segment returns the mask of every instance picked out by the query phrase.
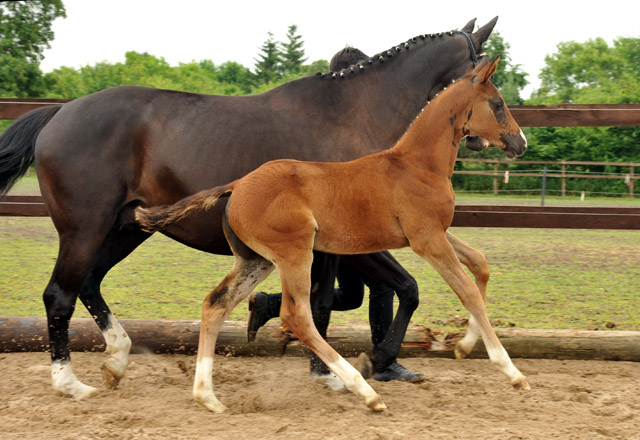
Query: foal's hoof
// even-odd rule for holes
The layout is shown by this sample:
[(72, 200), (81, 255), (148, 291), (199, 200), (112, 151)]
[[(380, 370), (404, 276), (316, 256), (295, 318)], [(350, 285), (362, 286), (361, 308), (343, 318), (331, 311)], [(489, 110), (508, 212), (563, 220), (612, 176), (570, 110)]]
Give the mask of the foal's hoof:
[(462, 346), (459, 341), (455, 346), (454, 349), (454, 353), (457, 360), (461, 360), (466, 358), (469, 355), (470, 351), (468, 351), (462, 347)]
[(366, 402), (367, 406), (372, 410), (378, 412), (384, 411), (384, 410), (388, 408), (386, 406), (382, 400), (377, 394), (374, 398)]
[(354, 363), (354, 367), (358, 370), (364, 379), (370, 379), (373, 375), (373, 366), (371, 361), (368, 355), (363, 352), (358, 357)]
[(209, 400), (197, 401), (199, 404), (208, 410), (212, 412), (220, 414), (226, 411), (228, 408), (218, 400), (214, 399), (215, 400)]
[(102, 365), (102, 369), (103, 383), (106, 388), (112, 390), (117, 389), (121, 379), (125, 376), (124, 375), (118, 374), (108, 367), (106, 363)]
[(524, 376), (520, 378), (515, 380), (512, 384), (513, 388), (517, 390), (527, 390), (525, 391), (531, 390), (531, 388), (528, 382)]

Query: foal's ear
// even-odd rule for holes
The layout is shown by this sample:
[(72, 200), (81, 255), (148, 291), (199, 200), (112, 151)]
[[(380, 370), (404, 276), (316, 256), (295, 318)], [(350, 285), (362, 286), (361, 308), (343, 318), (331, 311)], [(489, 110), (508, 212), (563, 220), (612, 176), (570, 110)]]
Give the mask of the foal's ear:
[(482, 80), (482, 82), (487, 83), (485, 82), (490, 82), (497, 68), (499, 60), (500, 60), (500, 55), (497, 55), (491, 63), (484, 67), (480, 73), (479, 72), (479, 76)]

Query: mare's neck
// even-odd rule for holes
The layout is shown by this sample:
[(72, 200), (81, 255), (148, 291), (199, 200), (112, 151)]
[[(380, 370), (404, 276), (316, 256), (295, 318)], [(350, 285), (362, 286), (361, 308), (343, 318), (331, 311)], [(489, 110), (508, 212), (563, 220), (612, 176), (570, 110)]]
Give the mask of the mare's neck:
[(438, 96), (424, 108), (410, 128), (391, 151), (396, 152), (403, 160), (413, 167), (448, 178), (451, 177), (457, 156), (460, 142), (464, 136), (464, 125), (467, 120), (471, 104), (470, 94), (464, 84), (455, 84)]
[(425, 103), (455, 79), (465, 75), (470, 66), (470, 53), (463, 36), (457, 34), (453, 36), (446, 35), (435, 38), (418, 39), (407, 42), (408, 48), (401, 44), (399, 53), (394, 49), (372, 57), (372, 65), (366, 61), (362, 62), (365, 71), (356, 70), (353, 74), (348, 68), (342, 78), (338, 72), (336, 79), (323, 78), (330, 96), (319, 94), (327, 115), (333, 118), (339, 115), (345, 125), (355, 125), (348, 123), (349, 117), (366, 124), (365, 131), (373, 151), (378, 151), (388, 149), (397, 142), (422, 109)]

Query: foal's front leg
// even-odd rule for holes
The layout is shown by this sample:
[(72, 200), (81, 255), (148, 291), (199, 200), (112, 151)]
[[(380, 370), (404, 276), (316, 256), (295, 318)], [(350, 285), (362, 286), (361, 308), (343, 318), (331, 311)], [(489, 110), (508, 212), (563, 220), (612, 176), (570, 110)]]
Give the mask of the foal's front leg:
[(313, 322), (309, 297), (310, 285), (310, 261), (306, 264), (303, 258), (289, 258), (287, 262), (276, 263), (282, 282), (282, 302), (280, 316), (284, 324), (327, 365), (332, 372), (341, 379), (347, 389), (365, 400), (366, 405), (375, 411), (383, 411), (386, 406), (371, 386), (367, 383), (359, 372), (341, 356), (322, 338)]
[(440, 234), (428, 234), (425, 240), (410, 240), (412, 249), (428, 261), (451, 287), (458, 296), (463, 304), (471, 313), (477, 324), (481, 336), (485, 344), (490, 359), (504, 374), (508, 376), (514, 388), (519, 389), (531, 389), (525, 377), (513, 364), (508, 354), (500, 342), (491, 325), (487, 313), (485, 303), (477, 286), (473, 283), (464, 270), (454, 250), (444, 233)]
[[(490, 271), (485, 257), (481, 252), (469, 246), (461, 240), (446, 231), (446, 238), (452, 246), (460, 262), (466, 266), (474, 276), (476, 285), (479, 290), (483, 300), (486, 305), (486, 290), (490, 275)], [(457, 359), (465, 359), (473, 349), (480, 335), (480, 331), (476, 319), (471, 315), (469, 319), (469, 325), (464, 337), (455, 345), (454, 352)]]

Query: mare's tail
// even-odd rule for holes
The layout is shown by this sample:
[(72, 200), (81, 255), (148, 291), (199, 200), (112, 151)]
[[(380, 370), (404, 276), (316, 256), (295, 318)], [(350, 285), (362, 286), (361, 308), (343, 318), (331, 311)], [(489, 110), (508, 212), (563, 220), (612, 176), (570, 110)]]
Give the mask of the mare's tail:
[(146, 208), (138, 206), (135, 210), (135, 218), (145, 232), (154, 232), (165, 228), (189, 215), (191, 212), (204, 211), (214, 206), (220, 198), (230, 195), (233, 187), (233, 183), (216, 187), (198, 192), (179, 201), (172, 205), (165, 205)]
[(33, 163), (35, 152), (35, 143), (39, 134), (42, 129), (60, 109), (61, 105), (49, 106), (37, 109), (22, 116), (5, 130), (0, 137), (0, 197), (6, 194), (16, 181), (26, 173), (29, 167)]

